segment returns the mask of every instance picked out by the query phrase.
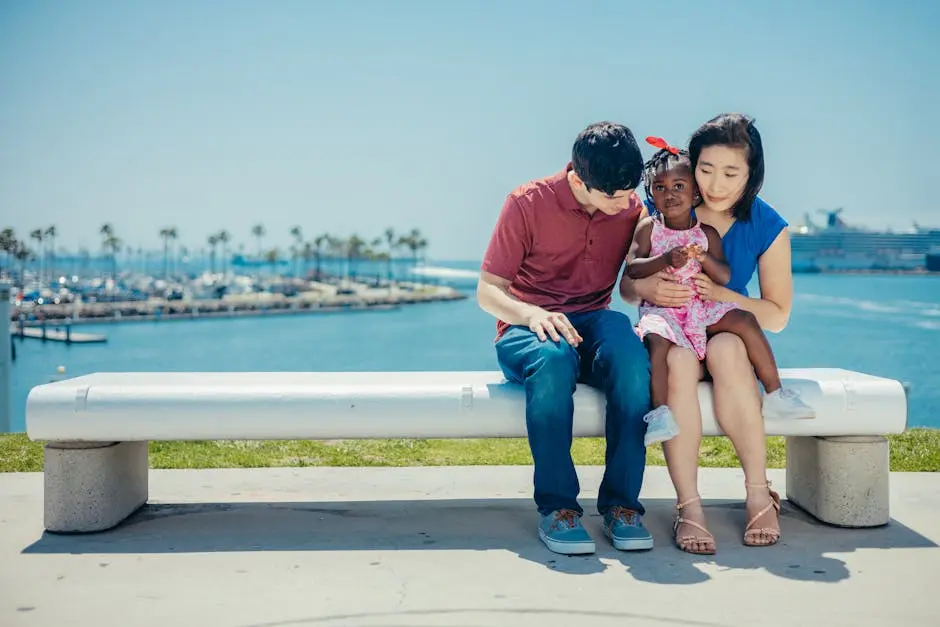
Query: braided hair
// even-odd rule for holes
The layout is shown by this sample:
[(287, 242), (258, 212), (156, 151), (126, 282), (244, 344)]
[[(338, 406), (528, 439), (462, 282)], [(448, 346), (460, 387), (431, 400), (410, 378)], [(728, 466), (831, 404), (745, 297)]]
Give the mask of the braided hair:
[[(643, 179), (644, 189), (649, 205), (654, 208), (651, 186), (658, 172), (684, 166), (692, 173), (690, 153), (682, 149), (673, 149), (677, 151), (673, 153), (668, 146), (656, 152), (644, 165), (643, 172)], [(693, 207), (701, 203), (698, 193), (696, 191), (693, 201)]]

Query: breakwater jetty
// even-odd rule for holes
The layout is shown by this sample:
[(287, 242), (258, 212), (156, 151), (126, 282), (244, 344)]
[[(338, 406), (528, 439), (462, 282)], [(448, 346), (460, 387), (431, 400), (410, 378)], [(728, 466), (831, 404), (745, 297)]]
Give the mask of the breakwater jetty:
[(17, 329), (47, 326), (209, 318), (390, 310), (406, 306), (437, 302), (463, 300), (469, 296), (451, 287), (420, 284), (399, 284), (389, 287), (376, 288), (355, 284), (340, 289), (326, 284), (291, 296), (268, 292), (229, 295), (216, 299), (171, 299), (152, 297), (145, 300), (106, 302), (78, 302), (11, 307), (11, 321), (14, 326), (13, 333), (18, 334)]

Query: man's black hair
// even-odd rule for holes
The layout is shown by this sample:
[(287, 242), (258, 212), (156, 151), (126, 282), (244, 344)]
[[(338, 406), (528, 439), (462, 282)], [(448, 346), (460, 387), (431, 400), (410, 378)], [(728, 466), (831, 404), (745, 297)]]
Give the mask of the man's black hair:
[(643, 159), (633, 133), (625, 125), (609, 122), (598, 122), (587, 127), (578, 136), (574, 143), (572, 151), (572, 166), (575, 173), (584, 183), (588, 190), (597, 189), (611, 196), (619, 191), (636, 189), (640, 183), (643, 167)]

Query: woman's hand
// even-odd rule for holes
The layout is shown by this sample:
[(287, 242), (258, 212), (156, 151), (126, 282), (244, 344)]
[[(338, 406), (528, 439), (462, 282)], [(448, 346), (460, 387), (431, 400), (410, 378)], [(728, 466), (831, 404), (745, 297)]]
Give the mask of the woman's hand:
[(722, 301), (727, 300), (726, 292), (728, 291), (726, 287), (715, 284), (705, 273), (698, 273), (694, 278), (697, 292), (700, 298), (705, 301)]
[(677, 283), (678, 279), (672, 274), (664, 270), (648, 277), (634, 280), (634, 290), (641, 299), (662, 307), (679, 307), (687, 303), (694, 293), (690, 287)]

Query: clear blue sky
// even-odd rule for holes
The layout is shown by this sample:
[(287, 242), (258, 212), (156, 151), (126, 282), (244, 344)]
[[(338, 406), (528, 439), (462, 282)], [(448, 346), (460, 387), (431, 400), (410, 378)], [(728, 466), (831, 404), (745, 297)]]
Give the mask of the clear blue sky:
[(290, 227), (298, 223), (309, 240), (323, 232), (372, 238), (390, 226), (402, 231), (418, 226), (430, 241), (430, 258), (479, 259), (505, 194), (522, 181), (556, 172), (568, 159), (572, 139), (584, 125), (603, 118), (626, 122), (640, 139), (653, 133), (682, 144), (697, 125), (721, 111), (736, 110), (754, 114), (764, 137), (768, 171), (763, 196), (793, 223), (820, 207), (844, 206), (847, 221), (906, 229), (914, 220), (940, 226), (934, 201), (940, 138), (935, 111), (940, 101), (940, 3), (855, 1), (535, 2), (278, 1), (58, 2), (7, 0), (0, 5), (0, 226), (12, 226), (22, 235), (34, 227), (57, 224), (61, 246), (99, 248), (98, 226), (108, 220), (129, 245), (159, 248), (159, 228), (178, 226), (181, 244), (198, 249), (210, 233), (225, 227), (252, 252), (251, 224), (263, 222), (271, 245), (288, 245)]

